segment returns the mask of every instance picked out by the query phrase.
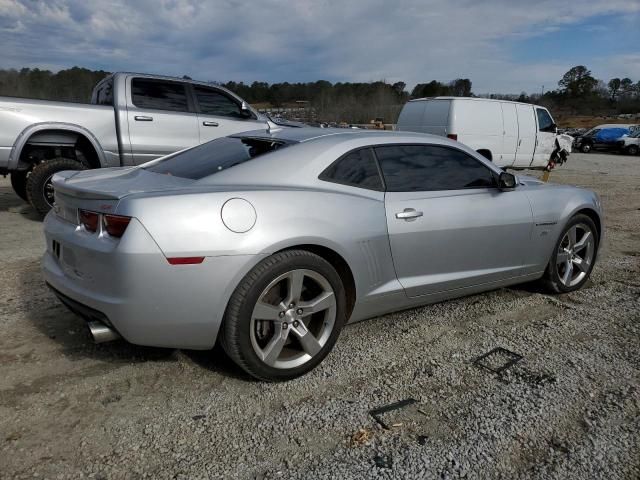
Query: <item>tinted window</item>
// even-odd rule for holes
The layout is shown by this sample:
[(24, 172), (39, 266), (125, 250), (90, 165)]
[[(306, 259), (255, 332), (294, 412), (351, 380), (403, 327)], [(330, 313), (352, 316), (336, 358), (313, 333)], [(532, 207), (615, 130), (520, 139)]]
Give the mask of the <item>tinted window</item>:
[(554, 124), (553, 120), (548, 112), (544, 109), (536, 108), (537, 118), (538, 118), (539, 130), (544, 132), (548, 132), (553, 131)]
[(98, 105), (106, 105), (113, 106), (113, 77), (100, 85), (96, 92), (96, 98), (95, 103)]
[(213, 89), (205, 88), (207, 87), (194, 86), (195, 93), (200, 110), (204, 114), (218, 116), (224, 116), (240, 118), (246, 118), (242, 114), (241, 107), (227, 96)]
[(230, 137), (223, 137), (158, 161), (152, 162), (143, 168), (152, 172), (197, 180), (227, 169), (284, 146), (283, 144), (268, 140), (246, 139)]
[(375, 190), (382, 190), (383, 187), (376, 163), (371, 153), (371, 149), (364, 149), (348, 154), (330, 166), (320, 177), (323, 180)]
[(424, 191), (453, 190), (471, 188), (493, 187), (495, 184), (492, 172), (479, 161), (461, 151), (451, 148), (436, 146), (383, 146), (375, 149), (383, 173), (386, 186), (388, 191)]
[(137, 78), (132, 80), (132, 98), (134, 105), (140, 108), (163, 110), (177, 111), (188, 112), (188, 105), (185, 86), (179, 83)]

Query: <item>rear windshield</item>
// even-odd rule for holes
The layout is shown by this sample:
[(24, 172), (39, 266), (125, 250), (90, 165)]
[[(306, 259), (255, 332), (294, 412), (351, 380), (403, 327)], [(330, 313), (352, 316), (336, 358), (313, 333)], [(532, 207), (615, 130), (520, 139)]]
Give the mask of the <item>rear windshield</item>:
[(256, 158), (264, 154), (285, 146), (286, 144), (263, 139), (227, 137), (223, 137), (166, 158), (150, 163), (142, 168), (152, 172), (176, 176), (189, 179), (198, 180), (234, 166)]

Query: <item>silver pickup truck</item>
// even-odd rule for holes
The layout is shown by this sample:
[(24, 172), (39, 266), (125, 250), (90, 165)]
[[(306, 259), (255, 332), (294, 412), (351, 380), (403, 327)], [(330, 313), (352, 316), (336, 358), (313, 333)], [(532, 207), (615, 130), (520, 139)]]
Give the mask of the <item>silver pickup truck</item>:
[(0, 174), (11, 174), (11, 183), (16, 193), (44, 215), (51, 207), (54, 199), (51, 178), (56, 172), (67, 170), (136, 165), (179, 150), (238, 132), (266, 128), (267, 120), (240, 98), (226, 89), (201, 82), (176, 78), (132, 73), (115, 73), (105, 78), (94, 88), (90, 105), (5, 97), (0, 97)]

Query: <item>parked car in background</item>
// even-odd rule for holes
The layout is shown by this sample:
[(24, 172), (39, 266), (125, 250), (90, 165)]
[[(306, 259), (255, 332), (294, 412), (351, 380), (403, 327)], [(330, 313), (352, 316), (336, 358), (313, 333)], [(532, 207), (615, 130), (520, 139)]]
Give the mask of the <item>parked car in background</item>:
[(591, 129), (582, 135), (578, 136), (574, 139), (573, 147), (583, 153), (588, 153), (594, 150), (606, 151), (610, 150), (614, 150), (618, 148), (618, 140), (622, 137), (629, 134), (640, 126), (633, 124), (602, 124)]
[(349, 129), (286, 128), (242, 133), (213, 141), (137, 167), (58, 173), (54, 178), (56, 206), (45, 218), (46, 250), (43, 261), (44, 278), (65, 305), (87, 319), (96, 342), (122, 337), (133, 344), (208, 350), (219, 340), (229, 357), (250, 374), (262, 380), (285, 380), (304, 374), (319, 364), (333, 347), (344, 324), (403, 309), (540, 278), (551, 292), (571, 292), (584, 286), (595, 263), (603, 226), (599, 196), (587, 189), (551, 184), (505, 172), (469, 147), (445, 138), (415, 133)]
[(632, 155), (637, 155), (640, 151), (640, 129), (637, 129), (629, 135), (619, 138), (616, 143), (616, 146), (620, 152), (625, 154)]
[(4, 97), (0, 97), (0, 174), (11, 173), (11, 183), (16, 193), (43, 214), (50, 210), (54, 198), (51, 179), (57, 171), (135, 165), (230, 134), (265, 127), (266, 119), (235, 94), (221, 87), (185, 79), (133, 73), (115, 73), (102, 80), (94, 89), (90, 105)]
[(523, 103), (491, 99), (462, 97), (436, 97), (412, 100), (406, 103), (401, 112), (397, 124), (397, 130), (428, 133), (447, 137), (465, 144), (501, 167), (545, 169), (557, 161), (561, 155), (563, 161), (571, 150), (571, 136), (560, 137), (557, 133), (557, 127), (549, 111), (544, 107)]

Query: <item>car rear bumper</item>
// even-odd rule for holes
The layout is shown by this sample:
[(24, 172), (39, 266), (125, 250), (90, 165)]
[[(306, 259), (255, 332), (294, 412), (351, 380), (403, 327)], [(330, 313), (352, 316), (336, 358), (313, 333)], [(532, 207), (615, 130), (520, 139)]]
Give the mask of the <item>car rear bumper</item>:
[(259, 260), (259, 256), (249, 255), (206, 257), (203, 263), (194, 265), (171, 265), (149, 234), (137, 220), (132, 220), (124, 236), (118, 241), (84, 231), (77, 226), (50, 213), (45, 220), (45, 233), (47, 248), (42, 261), (44, 279), (69, 308), (87, 319), (94, 319), (109, 325), (131, 344), (176, 348), (207, 349), (214, 346), (228, 300), (239, 281)]

